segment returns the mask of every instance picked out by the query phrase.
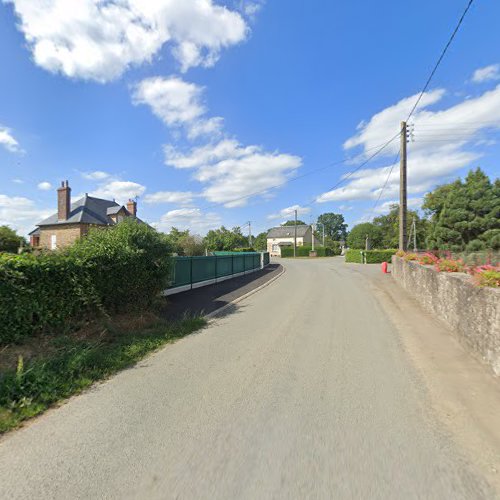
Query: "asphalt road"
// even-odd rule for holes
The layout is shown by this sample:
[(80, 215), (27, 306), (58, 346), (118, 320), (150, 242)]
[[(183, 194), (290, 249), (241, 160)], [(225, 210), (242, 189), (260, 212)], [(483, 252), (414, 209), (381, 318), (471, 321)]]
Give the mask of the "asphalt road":
[(495, 495), (430, 411), (425, 386), (413, 369), (396, 330), (367, 286), (363, 275), (336, 259), (285, 261), (286, 272), (278, 280), (240, 303), (236, 312), (212, 323), (208, 328), (158, 352), (137, 367), (124, 372), (0, 441), (0, 498), (76, 498), (283, 499), (460, 499), (491, 498)]

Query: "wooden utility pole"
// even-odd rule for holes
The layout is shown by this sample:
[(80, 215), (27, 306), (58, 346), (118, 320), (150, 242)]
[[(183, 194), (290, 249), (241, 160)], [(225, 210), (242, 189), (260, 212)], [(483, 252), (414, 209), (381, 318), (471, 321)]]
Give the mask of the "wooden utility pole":
[(294, 211), (295, 216), (294, 235), (294, 258), (296, 257), (297, 239), (297, 210)]
[(248, 222), (249, 230), (249, 246), (251, 249), (252, 245), (252, 241), (251, 226), (251, 221)]
[(403, 121), (401, 124), (400, 147), (400, 191), (399, 214), (399, 249), (405, 251), (407, 250), (407, 124)]

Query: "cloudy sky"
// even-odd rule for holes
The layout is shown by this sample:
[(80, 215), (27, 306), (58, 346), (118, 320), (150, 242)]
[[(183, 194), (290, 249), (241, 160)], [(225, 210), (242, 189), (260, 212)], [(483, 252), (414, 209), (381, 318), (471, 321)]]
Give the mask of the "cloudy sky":
[[(140, 216), (165, 231), (174, 226), (202, 234), (222, 224), (232, 227), (250, 220), (256, 233), (292, 217), (294, 208), (307, 223), (325, 211), (341, 211), (351, 225), (384, 211), (397, 197), (398, 168), (390, 169), (397, 156), (397, 140), (353, 175), (349, 173), (398, 132), (400, 121), (405, 118), (467, 2), (454, 0), (409, 2), (390, 0), (378, 2), (227, 0), (106, 0), (0, 0), (0, 224), (8, 224), (25, 233), (56, 207), (56, 185), (68, 178), (75, 199), (85, 193), (122, 202), (137, 195)], [(418, 207), (424, 194), (438, 184), (452, 180), (479, 165), (494, 178), (500, 174), (500, 90), (500, 2), (476, 2), (412, 120), (413, 141), (409, 145), (409, 206)]]

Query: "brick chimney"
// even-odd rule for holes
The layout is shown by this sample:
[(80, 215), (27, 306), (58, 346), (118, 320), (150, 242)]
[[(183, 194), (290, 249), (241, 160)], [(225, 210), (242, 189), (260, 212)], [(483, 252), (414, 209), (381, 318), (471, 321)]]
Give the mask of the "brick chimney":
[(67, 180), (61, 182), (61, 187), (57, 188), (58, 198), (58, 221), (63, 221), (69, 218), (71, 202), (71, 188), (70, 188)]
[(131, 199), (129, 199), (126, 206), (128, 211), (135, 217), (137, 216), (137, 202)]

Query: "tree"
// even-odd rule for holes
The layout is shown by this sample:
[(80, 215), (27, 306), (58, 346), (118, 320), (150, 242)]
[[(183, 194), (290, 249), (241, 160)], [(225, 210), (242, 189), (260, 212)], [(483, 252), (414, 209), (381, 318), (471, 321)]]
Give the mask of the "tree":
[(207, 248), (211, 251), (229, 251), (238, 248), (248, 246), (248, 238), (242, 234), (240, 227), (235, 227), (231, 230), (230, 230), (221, 225), (221, 228), (214, 230), (210, 230), (205, 237), (203, 241)]
[(25, 239), (21, 236), (17, 234), (15, 230), (6, 225), (2, 225), (4, 226), (0, 226), (0, 252), (17, 253), (18, 249), (21, 245), (26, 243)]
[[(398, 248), (399, 244), (399, 204), (394, 204), (390, 206), (390, 213), (374, 218), (373, 223), (381, 229), (382, 239), (380, 244), (382, 248)], [(425, 247), (425, 237), (428, 224), (426, 220), (421, 218), (416, 211), (408, 210), (407, 213), (407, 235), (410, 236), (410, 230), (413, 220), (415, 220), (416, 226), (416, 236), (417, 248), (421, 248)], [(409, 244), (409, 248), (413, 248), (413, 236)]]
[(483, 170), (479, 168), (469, 172), (464, 182), (458, 180), (450, 184), (440, 186), (425, 196), (423, 206), (430, 220), (430, 226), (427, 238), (427, 247), (457, 251), (467, 249), (473, 251), (487, 247), (494, 248), (500, 244), (500, 182), (498, 178), (493, 184)]
[[(324, 227), (325, 235), (328, 238), (333, 241), (345, 241), (347, 236), (347, 225), (342, 214), (328, 213), (324, 213), (318, 217), (317, 222), (318, 226)], [(318, 228), (318, 233), (322, 233), (322, 228)]]
[(368, 222), (366, 223), (362, 223), (354, 226), (347, 236), (347, 244), (349, 248), (356, 249), (365, 249), (366, 237), (368, 234), (371, 248), (380, 248), (382, 241), (382, 232), (380, 228), (374, 224)]
[(258, 251), (267, 251), (267, 236), (268, 232), (263, 232), (261, 233), (260, 233), (254, 238), (253, 243), (253, 247)]
[[(295, 224), (295, 220), (290, 220), (280, 225), (283, 226), (294, 226)], [(300, 220), (297, 220), (297, 225), (306, 225), (306, 223)]]

